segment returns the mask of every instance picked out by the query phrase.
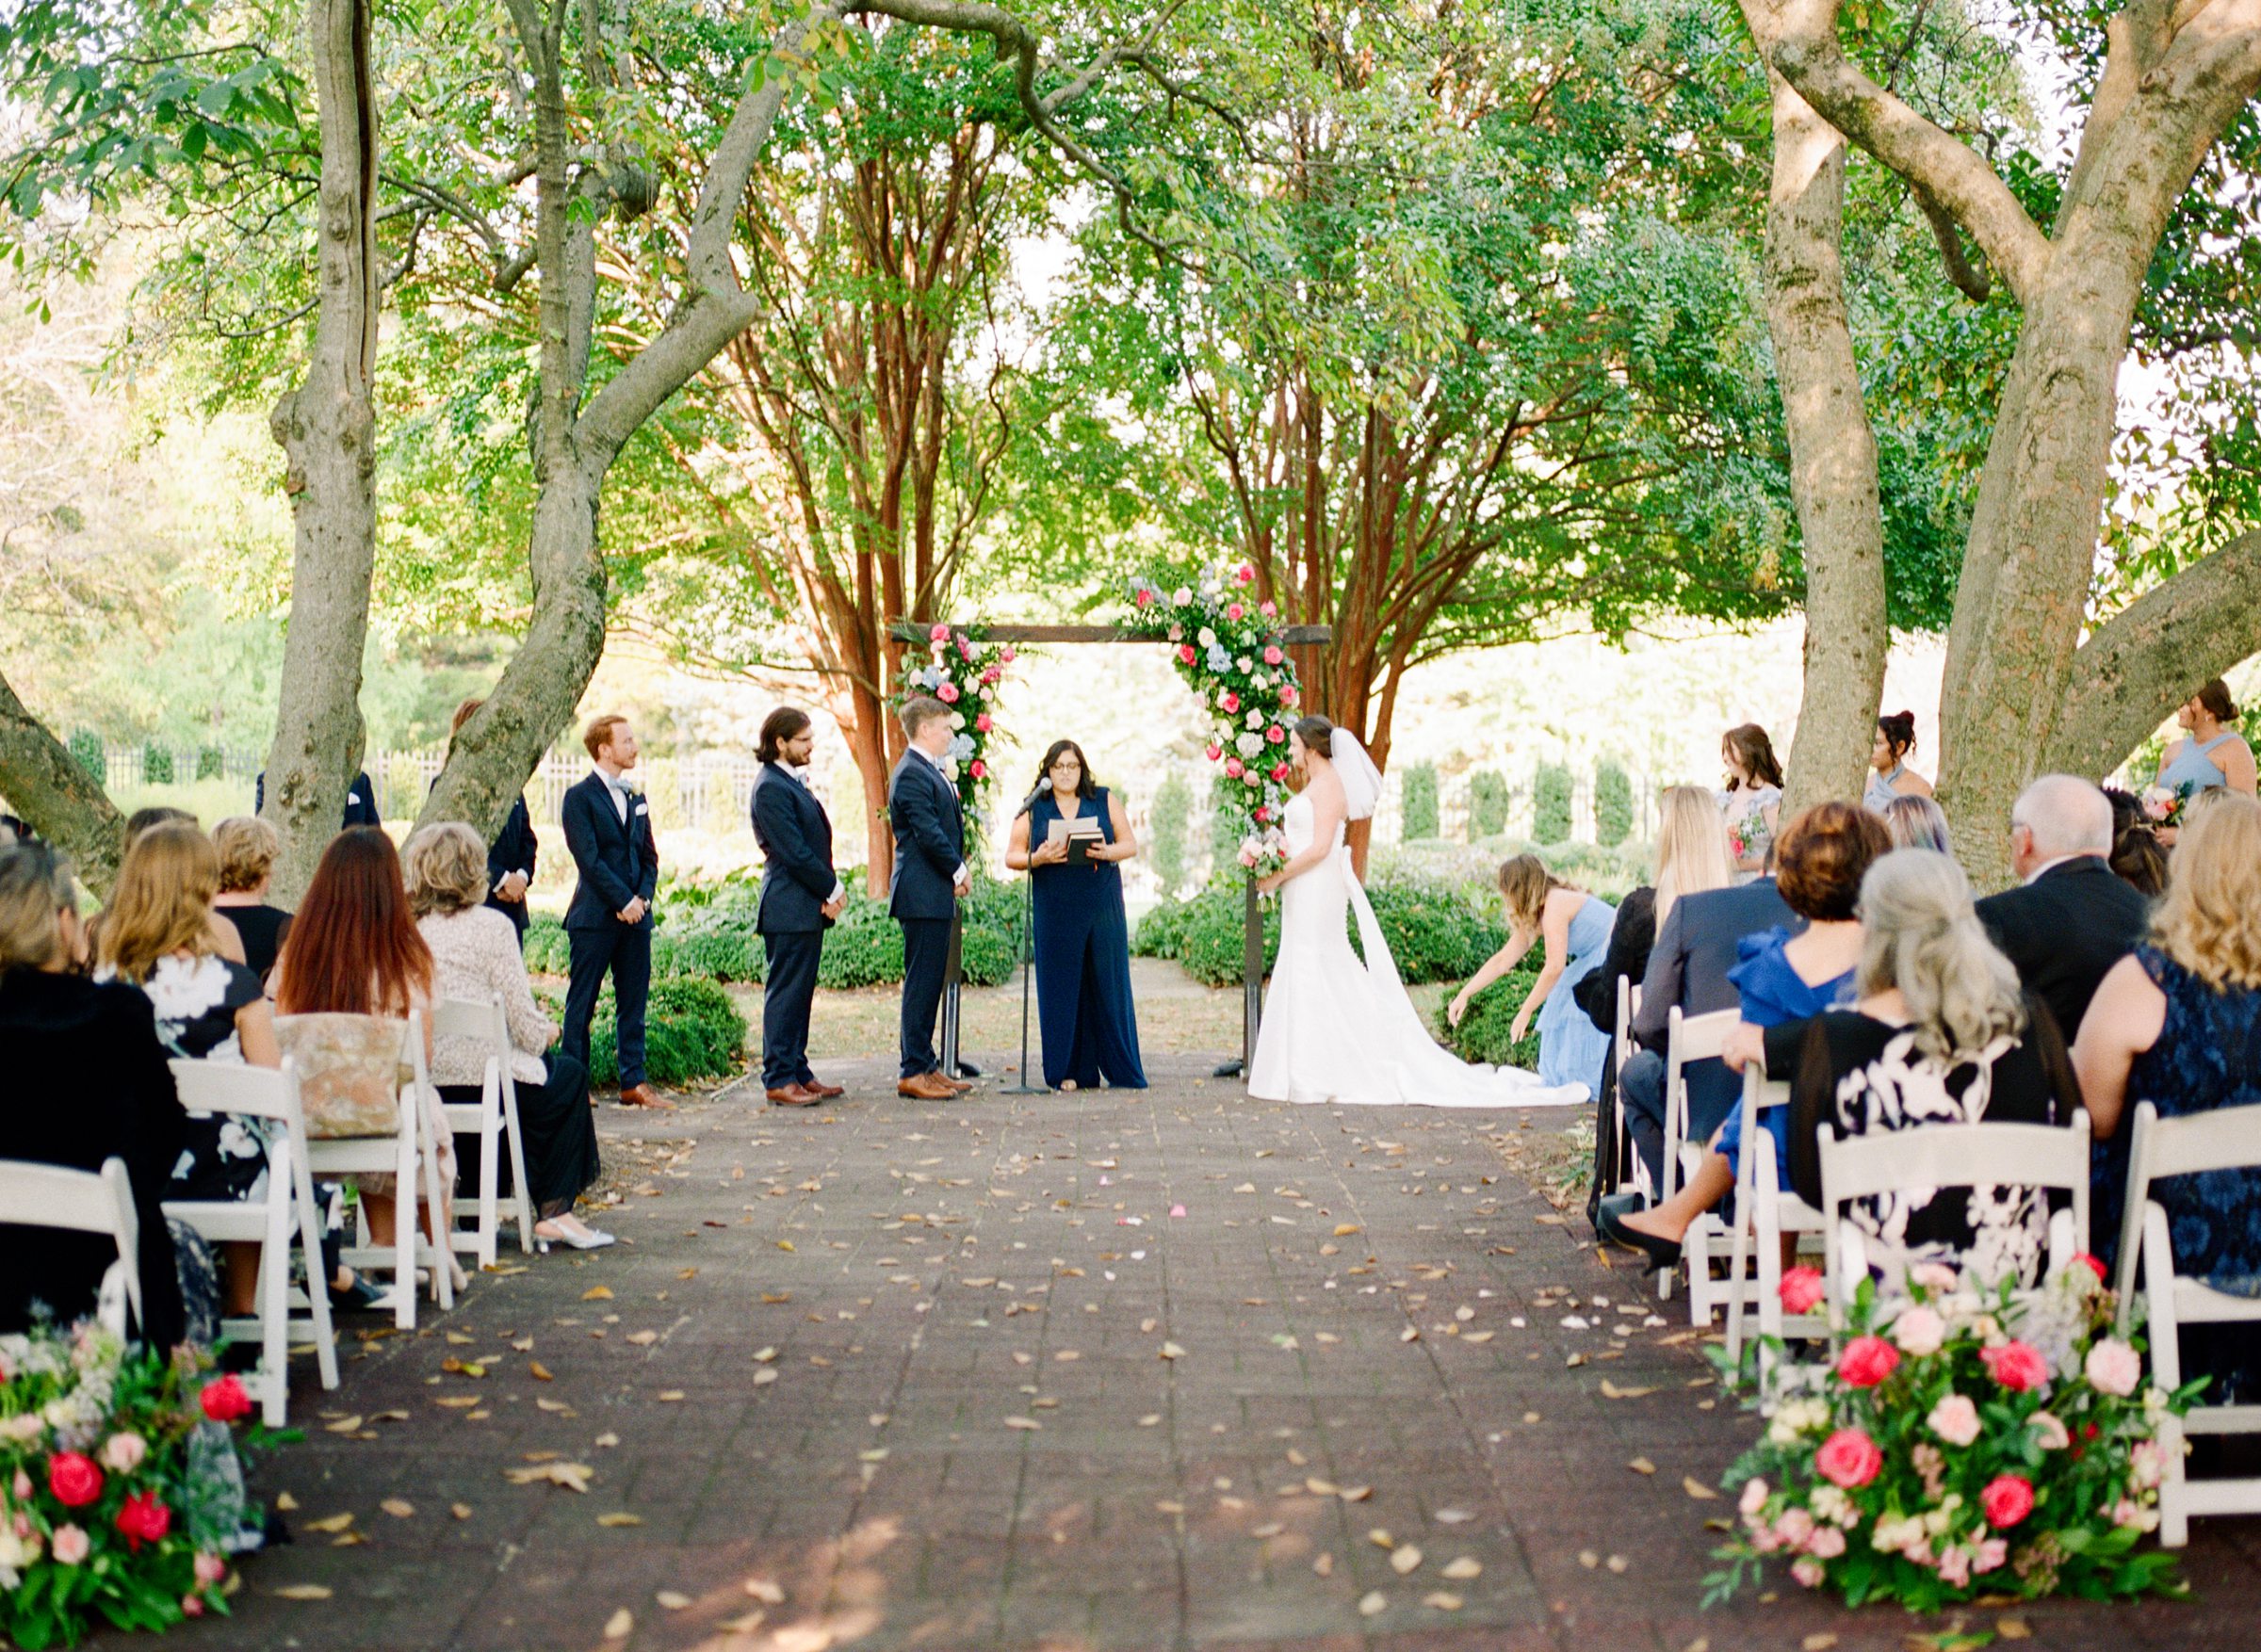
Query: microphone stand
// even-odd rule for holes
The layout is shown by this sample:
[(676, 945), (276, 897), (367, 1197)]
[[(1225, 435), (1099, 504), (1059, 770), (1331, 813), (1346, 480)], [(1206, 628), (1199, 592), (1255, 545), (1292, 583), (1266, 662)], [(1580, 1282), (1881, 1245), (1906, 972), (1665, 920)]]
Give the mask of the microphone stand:
[[(1033, 979), (1033, 866), (1024, 870), (1024, 894), (1022, 920), (1017, 939), (1020, 971), (1023, 980), (1020, 1052), (1017, 1082), (1000, 1092), (1007, 1094), (1032, 1094), (1048, 1093), (1046, 1086), (1031, 1083), (1029, 1064), (1031, 997)], [(1026, 814), (1044, 789), (1040, 786), (1023, 804), (1018, 814)]]

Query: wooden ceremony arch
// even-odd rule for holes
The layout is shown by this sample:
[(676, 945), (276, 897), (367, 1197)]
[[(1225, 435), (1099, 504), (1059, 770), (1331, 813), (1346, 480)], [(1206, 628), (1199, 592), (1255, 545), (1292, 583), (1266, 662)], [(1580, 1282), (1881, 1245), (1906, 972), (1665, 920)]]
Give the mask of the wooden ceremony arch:
[[(985, 640), (1016, 644), (1157, 644), (1154, 637), (1121, 626), (1081, 624), (1002, 624), (978, 622), (952, 624), (952, 630), (967, 629)], [(1244, 1073), (1252, 1062), (1261, 1012), (1263, 953), (1261, 915), (1253, 877), (1244, 881), (1244, 1033), (1241, 1059), (1218, 1068), (1216, 1077)], [(958, 1065), (959, 1003), (961, 986), (959, 929), (954, 922), (946, 976), (941, 1058), (945, 1071), (954, 1074)], [(1334, 640), (1331, 625), (1285, 625), (1277, 630), (1280, 645), (1322, 651)], [(888, 624), (888, 636), (896, 641), (915, 644), (927, 642), (932, 625), (898, 619)], [(1033, 966), (1025, 954), (1017, 961), (1024, 971)]]

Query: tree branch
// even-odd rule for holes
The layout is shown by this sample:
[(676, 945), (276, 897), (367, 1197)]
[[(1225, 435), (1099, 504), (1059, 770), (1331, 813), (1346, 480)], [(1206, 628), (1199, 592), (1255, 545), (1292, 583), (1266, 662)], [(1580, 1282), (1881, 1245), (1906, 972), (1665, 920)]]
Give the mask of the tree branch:
[(113, 886), (123, 848), (123, 818), (102, 787), (23, 704), (4, 677), (0, 676), (0, 788), (20, 817), (38, 833), (73, 856), (82, 881), (106, 899)]

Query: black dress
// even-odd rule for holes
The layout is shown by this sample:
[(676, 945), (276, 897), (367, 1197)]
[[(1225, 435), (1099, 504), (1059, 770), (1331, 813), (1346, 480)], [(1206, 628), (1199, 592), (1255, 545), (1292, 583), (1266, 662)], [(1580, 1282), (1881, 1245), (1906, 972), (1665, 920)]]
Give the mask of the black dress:
[(216, 905), (213, 910), (235, 926), (244, 945), (246, 966), (263, 980), (270, 974), (294, 915), (273, 906), (260, 905)]
[[(1145, 1088), (1129, 964), (1129, 940), (1119, 866), (1110, 860), (1086, 864), (1040, 866), (1033, 869), (1033, 958), (1046, 1084), (1055, 1089), (1068, 1081), (1087, 1089), (1104, 1081), (1117, 1088)], [(1048, 787), (1030, 809), (1031, 850), (1048, 841), (1051, 820), (1061, 818), (1055, 794)], [(1079, 813), (1096, 818), (1106, 842), (1114, 842), (1106, 787), (1080, 802)]]
[[(9, 1081), (0, 1089), (0, 1135), (9, 1158), (93, 1171), (114, 1155), (126, 1163), (137, 1207), (143, 1337), (150, 1345), (170, 1349), (185, 1337), (187, 1322), (172, 1238), (161, 1209), (170, 1172), (179, 1154), (187, 1126), (147, 998), (131, 987), (22, 969), (0, 975), (0, 1037), (8, 1051)], [(108, 1238), (0, 1225), (0, 1332), (24, 1329), (38, 1302), (67, 1322), (92, 1312), (104, 1274), (118, 1253)]]
[[(1913, 1032), (1851, 1010), (1829, 1010), (1806, 1023), (1794, 1073), (1789, 1133), (1791, 1180), (1801, 1199), (1821, 1205), (1818, 1126), (1829, 1122), (1841, 1138), (1934, 1124), (2013, 1123), (2068, 1125), (2080, 1106), (2080, 1093), (2054, 1019), (2043, 1001), (2027, 994), (2028, 1027), (2023, 1039), (1999, 1038), (1982, 1051), (1949, 1064), (1916, 1050)], [(2023, 1287), (2038, 1284), (2046, 1266), (2050, 1200), (2045, 1189), (1989, 1186), (1968, 1189), (1911, 1190), (1848, 1204), (1846, 1218), (1863, 1234), (1872, 1266), (1937, 1261), (1962, 1268), (1989, 1286), (2008, 1277)]]

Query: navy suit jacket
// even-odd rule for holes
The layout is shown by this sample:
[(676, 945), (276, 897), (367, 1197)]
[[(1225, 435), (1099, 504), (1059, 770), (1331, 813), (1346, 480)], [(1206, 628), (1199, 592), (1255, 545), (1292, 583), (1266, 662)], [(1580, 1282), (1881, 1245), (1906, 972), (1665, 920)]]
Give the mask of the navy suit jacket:
[[(1669, 1011), (1677, 1004), (1684, 1017), (1739, 1007), (1739, 994), (1726, 974), (1737, 962), (1741, 937), (1780, 926), (1801, 931), (1805, 922), (1786, 905), (1770, 877), (1743, 885), (1692, 894), (1677, 900), (1658, 931), (1642, 984), (1642, 1001), (1630, 1029), (1638, 1045), (1663, 1055), (1667, 1044)], [(1712, 1117), (1729, 1106), (1740, 1088), (1740, 1078), (1716, 1059), (1693, 1063), (1685, 1072), (1692, 1114)]]
[(797, 933), (820, 931), (833, 922), (820, 911), (838, 881), (832, 863), (832, 833), (826, 811), (806, 786), (775, 763), (764, 764), (751, 792), (750, 808), (753, 829), (766, 860), (756, 917), (758, 933)]
[[(382, 822), (376, 802), (373, 786), (366, 771), (357, 771), (349, 788), (349, 795), (344, 807), (340, 830), (362, 826), (380, 826)], [(264, 770), (255, 777), (253, 814), (259, 814), (264, 808)]]
[(888, 803), (895, 848), (895, 865), (889, 911), (898, 919), (949, 920), (955, 913), (954, 874), (964, 861), (963, 821), (956, 790), (920, 752), (905, 752), (891, 776)]
[(535, 875), (538, 843), (523, 796), (515, 799), (499, 834), (489, 847), (488, 859), (489, 898), (486, 904), (505, 914), (522, 933), (529, 922), (526, 901), (505, 902), (495, 897), (494, 888), (510, 871), (523, 872), (530, 885)]
[(578, 879), (564, 923), (567, 930), (600, 930), (618, 924), (617, 913), (639, 896), (648, 905), (641, 926), (654, 922), (650, 907), (656, 896), (658, 852), (646, 800), (633, 797), (627, 822), (621, 821), (602, 775), (594, 772), (567, 790), (561, 803), (561, 820), (567, 847), (576, 864)]
[(2065, 1041), (2073, 1041), (2104, 975), (2145, 937), (2150, 905), (2143, 896), (2111, 872), (2103, 857), (2084, 854), (2060, 862), (2030, 883), (1987, 897), (1976, 903), (1976, 915), (1998, 947), (2009, 958), (2025, 990), (2048, 1003)]

